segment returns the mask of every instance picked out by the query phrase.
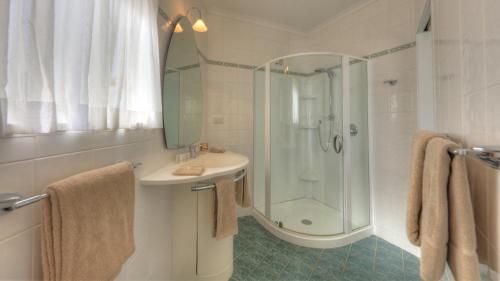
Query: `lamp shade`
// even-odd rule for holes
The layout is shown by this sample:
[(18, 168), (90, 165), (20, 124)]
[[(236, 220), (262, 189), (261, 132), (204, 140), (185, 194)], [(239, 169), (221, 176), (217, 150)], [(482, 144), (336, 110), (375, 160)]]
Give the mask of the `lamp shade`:
[(197, 32), (207, 32), (208, 30), (208, 28), (204, 22), (201, 18), (200, 18), (195, 21), (195, 22), (192, 26), (193, 30)]

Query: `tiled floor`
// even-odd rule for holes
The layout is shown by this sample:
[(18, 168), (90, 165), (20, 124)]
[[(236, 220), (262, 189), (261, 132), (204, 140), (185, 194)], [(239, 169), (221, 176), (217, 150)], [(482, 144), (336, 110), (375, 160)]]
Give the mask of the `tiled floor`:
[(316, 249), (301, 247), (288, 243), (277, 238), (268, 232), (253, 218), (249, 216), (239, 219), (239, 233), (235, 238), (235, 243), (234, 247), (235, 255), (234, 273), (230, 281), (393, 281), (418, 281), (419, 260), (414, 256), (380, 238), (373, 236), (344, 247), (333, 249)]

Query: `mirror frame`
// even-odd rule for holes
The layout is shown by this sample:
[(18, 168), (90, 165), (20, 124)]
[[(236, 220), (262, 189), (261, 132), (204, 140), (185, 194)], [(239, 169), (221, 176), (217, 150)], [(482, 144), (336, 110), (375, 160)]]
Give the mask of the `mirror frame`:
[(161, 78), (161, 91), (162, 113), (162, 127), (163, 131), (162, 135), (164, 140), (165, 147), (169, 150), (165, 132), (166, 126), (165, 121), (163, 117), (163, 107), (164, 99), (163, 92), (167, 62), (168, 52), (169, 54), (170, 45), (174, 32), (175, 27), (182, 17), (184, 17), (184, 16), (180, 14), (175, 16), (175, 17), (171, 19), (172, 23), (168, 27), (166, 31), (167, 36), (165, 48), (165, 53), (162, 59), (160, 72)]

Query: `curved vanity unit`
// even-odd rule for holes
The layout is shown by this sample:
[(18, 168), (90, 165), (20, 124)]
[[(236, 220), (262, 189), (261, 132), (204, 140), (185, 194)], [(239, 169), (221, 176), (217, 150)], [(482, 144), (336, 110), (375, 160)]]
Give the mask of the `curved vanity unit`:
[[(196, 158), (185, 162), (168, 165), (165, 167), (141, 179), (142, 186), (166, 186), (182, 184), (191, 184), (221, 176), (234, 174), (246, 168), (249, 163), (249, 159), (243, 155), (227, 151), (224, 153), (210, 153), (202, 154)], [(205, 167), (205, 172), (200, 176), (177, 176), (172, 173), (179, 167), (185, 165), (201, 165)]]
[[(197, 158), (181, 163), (168, 165), (161, 169), (141, 179), (141, 183), (144, 188), (168, 188), (170, 194), (169, 198), (170, 210), (169, 218), (172, 226), (170, 230), (170, 242), (172, 253), (171, 265), (172, 273), (171, 280), (192, 280), (214, 281), (229, 280), (233, 270), (233, 238), (228, 238), (217, 241), (213, 237), (214, 222), (213, 209), (214, 198), (213, 191), (207, 188), (196, 191), (196, 187), (212, 185), (219, 177), (226, 176), (239, 177), (249, 164), (249, 159), (242, 155), (230, 152), (223, 153), (212, 153), (202, 154)], [(179, 176), (173, 175), (174, 170), (183, 165), (202, 165), (206, 168), (202, 176)]]

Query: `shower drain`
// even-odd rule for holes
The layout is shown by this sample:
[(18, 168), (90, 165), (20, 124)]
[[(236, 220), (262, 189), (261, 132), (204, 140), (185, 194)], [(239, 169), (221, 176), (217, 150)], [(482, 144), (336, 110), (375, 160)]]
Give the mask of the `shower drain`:
[(302, 222), (302, 224), (307, 225), (311, 225), (312, 223), (312, 221), (308, 219), (304, 219), (300, 222)]

